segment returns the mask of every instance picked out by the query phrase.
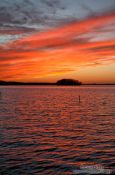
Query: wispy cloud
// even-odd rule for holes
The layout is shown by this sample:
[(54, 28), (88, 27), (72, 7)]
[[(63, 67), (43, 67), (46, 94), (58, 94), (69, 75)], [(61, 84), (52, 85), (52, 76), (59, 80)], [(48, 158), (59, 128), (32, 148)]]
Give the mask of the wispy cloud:
[[(98, 15), (98, 16), (89, 17), (84, 19), (75, 21), (62, 24), (56, 27), (39, 32), (33, 29), (31, 30), (26, 30), (25, 28), (21, 28), (21, 30), (14, 29), (6, 31), (0, 30), (0, 34), (3, 34), (0, 47), (0, 79), (9, 80), (32, 81), (36, 81), (43, 78), (58, 77), (62, 75), (75, 74), (79, 68), (89, 67), (96, 67), (110, 64), (115, 63), (115, 35), (114, 31), (115, 27), (115, 13), (111, 13)], [(48, 5), (52, 7), (53, 5), (47, 1)], [(6, 40), (6, 35), (8, 37)]]

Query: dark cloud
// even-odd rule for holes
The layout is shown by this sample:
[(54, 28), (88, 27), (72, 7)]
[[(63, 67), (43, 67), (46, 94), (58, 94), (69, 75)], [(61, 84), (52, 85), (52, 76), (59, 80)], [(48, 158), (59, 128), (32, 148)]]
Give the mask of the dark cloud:
[(11, 0), (13, 1), (5, 0), (4, 1), (0, 0), (0, 26), (19, 26), (17, 27), (24, 26), (28, 26), (28, 28), (34, 27), (42, 30), (47, 27), (53, 27), (63, 22), (63, 23), (73, 21), (76, 19), (81, 19), (88, 16), (98, 15), (100, 13), (105, 12), (110, 9), (114, 11), (115, 9), (112, 4), (113, 4), (113, 0), (112, 0), (108, 4), (108, 0), (93, 1), (95, 0), (83, 0), (82, 2), (78, 0), (71, 0), (71, 3), (70, 0), (38, 0)]
[(104, 46), (94, 47), (87, 50), (89, 50), (94, 52), (105, 51), (112, 50), (112, 53), (114, 49), (115, 51), (115, 45), (106, 45), (108, 46)]
[(114, 31), (115, 23), (115, 17), (114, 8), (111, 8), (113, 1), (103, 0), (81, 0), (60, 0), (4, 0), (0, 0), (0, 76), (5, 79), (12, 79), (31, 80), (49, 76), (53, 76), (75, 72), (77, 68), (92, 67), (107, 65), (111, 63), (115, 62), (114, 52), (115, 48)]

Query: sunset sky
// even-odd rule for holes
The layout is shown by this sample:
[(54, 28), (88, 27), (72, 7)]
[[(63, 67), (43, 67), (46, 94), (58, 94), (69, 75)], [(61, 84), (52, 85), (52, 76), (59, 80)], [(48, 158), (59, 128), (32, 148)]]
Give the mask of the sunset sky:
[(85, 83), (115, 83), (115, 0), (0, 0), (0, 80), (11, 81), (36, 82), (54, 82), (62, 78), (72, 78), (77, 79)]

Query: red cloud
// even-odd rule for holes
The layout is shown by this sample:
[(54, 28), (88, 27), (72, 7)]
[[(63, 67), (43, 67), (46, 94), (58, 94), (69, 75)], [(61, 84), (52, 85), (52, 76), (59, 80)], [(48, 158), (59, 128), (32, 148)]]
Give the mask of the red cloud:
[[(88, 34), (92, 33), (98, 29), (98, 35), (100, 34), (99, 31), (103, 26), (108, 26), (114, 23), (115, 19), (115, 14), (107, 14), (109, 15), (95, 17), (81, 21), (67, 24), (68, 25), (63, 26), (44, 32), (32, 34), (32, 35), (24, 38), (0, 48), (0, 67), (2, 68), (0, 71), (0, 76), (4, 79), (12, 79), (14, 80), (19, 79), (24, 81), (33, 79), (38, 77), (38, 79), (44, 77), (57, 76), (61, 74), (66, 74), (71, 72), (75, 72), (77, 67), (88, 65), (97, 66), (97, 64), (92, 64), (98, 60), (98, 65), (101, 65), (101, 62), (105, 63), (109, 56), (111, 58), (115, 55), (115, 39), (102, 41), (101, 42), (101, 38), (98, 42), (94, 41), (91, 41), (90, 38), (84, 36), (84, 34)], [(115, 59), (112, 59), (110, 61), (111, 63)], [(57, 69), (61, 67), (63, 69)]]

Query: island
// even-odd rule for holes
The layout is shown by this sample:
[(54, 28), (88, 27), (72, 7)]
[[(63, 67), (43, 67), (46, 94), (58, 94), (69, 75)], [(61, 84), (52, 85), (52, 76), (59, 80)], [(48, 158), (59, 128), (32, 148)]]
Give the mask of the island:
[(92, 85), (96, 86), (99, 85), (103, 86), (101, 85), (115, 85), (115, 83), (83, 83), (77, 80), (73, 79), (62, 79), (60, 80), (56, 81), (58, 82), (22, 82), (10, 81), (6, 81), (0, 80), (0, 86), (16, 86), (27, 85), (31, 85), (29, 86), (34, 85), (32, 86), (36, 85), (40, 86), (38, 85), (47, 86), (57, 86), (55, 85), (60, 86), (74, 86), (85, 85), (83, 86), (87, 85), (86, 86)]
[(0, 81), (0, 85), (2, 86), (17, 85), (45, 85), (43, 86), (50, 85), (58, 85), (59, 86), (60, 85), (65, 86), (69, 85), (67, 86), (80, 85), (82, 84), (80, 81), (72, 79), (60, 79), (62, 80), (58, 80), (56, 83), (44, 82), (22, 82), (8, 81)]
[(71, 79), (62, 79), (60, 80), (59, 80), (55, 83), (58, 85), (70, 86), (74, 85), (73, 86), (77, 85), (81, 85), (83, 83), (77, 80)]

